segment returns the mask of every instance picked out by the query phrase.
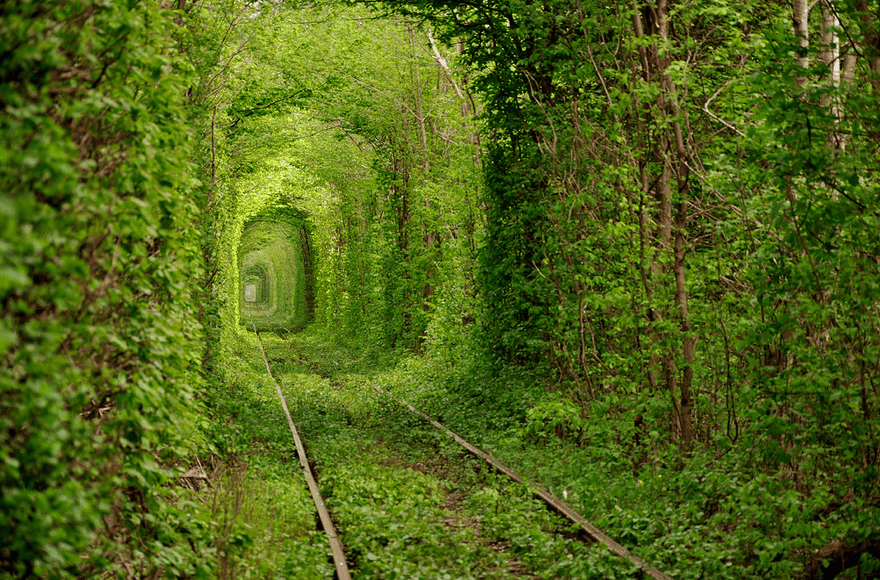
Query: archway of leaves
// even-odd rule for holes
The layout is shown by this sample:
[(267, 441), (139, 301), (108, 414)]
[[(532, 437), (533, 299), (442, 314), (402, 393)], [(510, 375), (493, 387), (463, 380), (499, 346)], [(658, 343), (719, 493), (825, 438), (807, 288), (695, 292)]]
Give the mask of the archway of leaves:
[(269, 207), (258, 215), (248, 220), (243, 228), (237, 252), (239, 283), (237, 292), (241, 323), (250, 329), (252, 324), (262, 330), (299, 330), (305, 327), (314, 316), (314, 280), (308, 230), (304, 221), (305, 214), (294, 208)]
[[(307, 213), (314, 259), (315, 285), (293, 290), (297, 301), (312, 301), (305, 307), (320, 325), (343, 329), (382, 346), (416, 350), (441, 333), (445, 344), (457, 342), (458, 328), (473, 322), (468, 306), (474, 299), (473, 272), (483, 219), (476, 203), (480, 187), (480, 156), (474, 118), (476, 104), (450, 72), (454, 50), (433, 44), (430, 34), (397, 20), (378, 21), (360, 8), (338, 8), (345, 14), (332, 16), (322, 8), (308, 14), (291, 11), (266, 12), (235, 25), (249, 31), (248, 66), (238, 69), (204, 130), (209, 142), (212, 167), (216, 167), (218, 230), (225, 232), (216, 252), (222, 264), (222, 332), (226, 339), (244, 322), (261, 320), (278, 327), (283, 322), (302, 326), (304, 319), (277, 321), (286, 290), (273, 284), (300, 279), (280, 272), (269, 248), (249, 238), (271, 238), (270, 231), (253, 226), (265, 209), (281, 199)], [(252, 267), (260, 264), (268, 271), (268, 299), (264, 305), (256, 299), (257, 282), (263, 280)], [(249, 279), (254, 285), (254, 302), (245, 300)], [(302, 252), (296, 239), (291, 247)]]
[(269, 274), (266, 267), (262, 264), (256, 264), (242, 269), (242, 275), (243, 297), (242, 310), (255, 309), (265, 310), (270, 304)]

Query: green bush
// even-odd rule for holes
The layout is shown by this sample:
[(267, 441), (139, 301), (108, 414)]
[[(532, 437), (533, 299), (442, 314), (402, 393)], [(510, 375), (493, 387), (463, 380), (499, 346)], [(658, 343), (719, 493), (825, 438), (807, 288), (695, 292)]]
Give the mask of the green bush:
[(0, 577), (73, 578), (126, 569), (147, 576), (157, 574), (207, 576), (208, 570), (194, 554), (208, 539), (173, 503), (174, 467), (195, 443), (194, 421), (202, 345), (194, 304), (194, 283), (201, 271), (196, 236), (190, 224), (196, 210), (189, 195), (193, 185), (186, 121), (181, 114), (187, 82), (181, 63), (171, 56), (172, 14), (153, 3), (134, 4), (81, 1), (52, 4), (28, 1), (5, 6), (0, 22), (0, 199), (0, 485)]

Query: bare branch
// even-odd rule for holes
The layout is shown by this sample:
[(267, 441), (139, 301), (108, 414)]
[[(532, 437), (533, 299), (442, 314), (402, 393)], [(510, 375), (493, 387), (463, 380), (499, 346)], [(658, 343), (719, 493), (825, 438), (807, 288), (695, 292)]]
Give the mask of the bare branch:
[(465, 99), (465, 97), (452, 76), (446, 60), (440, 53), (433, 37), (432, 33), (429, 29), (427, 32), (427, 36), (431, 45), (434, 57), (437, 62), (443, 70), (447, 78), (451, 83), (455, 91), (459, 98)]
[(714, 119), (744, 138), (747, 136), (740, 131), (733, 125), (714, 114), (709, 110), (709, 106), (712, 101), (719, 96), (722, 91), (736, 79), (731, 79), (719, 88), (703, 105), (702, 110)]

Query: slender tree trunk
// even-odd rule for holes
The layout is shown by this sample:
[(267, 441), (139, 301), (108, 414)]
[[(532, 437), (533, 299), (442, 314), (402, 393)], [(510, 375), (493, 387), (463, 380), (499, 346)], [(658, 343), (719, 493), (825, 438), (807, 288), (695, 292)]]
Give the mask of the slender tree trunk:
[(424, 111), (424, 103), (422, 82), (418, 68), (417, 54), (415, 54), (421, 47), (416, 41), (415, 30), (410, 26), (406, 26), (409, 34), (410, 46), (414, 51), (414, 55), (410, 62), (410, 74), (413, 91), (413, 96), (415, 108), (415, 114), (419, 129), (419, 134), (421, 142), (422, 164), (423, 169), (427, 172), (430, 166), (430, 159), (428, 144), (426, 122), (426, 115)]
[(829, 80), (832, 85), (836, 87), (840, 85), (841, 75), (840, 50), (838, 43), (837, 29), (840, 24), (835, 12), (826, 0), (822, 3), (821, 8), (822, 16), (820, 38), (820, 52), (819, 56), (822, 61), (829, 69)]
[[(809, 19), (810, 7), (809, 0), (792, 0), (792, 17), (794, 32), (798, 39), (798, 45), (801, 49), (802, 53), (798, 55), (797, 61), (799, 66), (806, 71), (809, 67), (810, 63), (809, 54)], [(802, 87), (806, 85), (807, 81), (807, 75), (796, 77), (796, 82), (797, 86)]]
[[(670, 346), (662, 356), (660, 363), (666, 388), (672, 401), (674, 434), (685, 445), (689, 445), (694, 437), (691, 394), (695, 348), (695, 343), (689, 318), (686, 261), (688, 244), (687, 230), (690, 166), (691, 156), (685, 141), (678, 91), (668, 73), (669, 57), (662, 55), (656, 41), (647, 46), (639, 45), (638, 52), (645, 81), (657, 83), (660, 88), (660, 94), (655, 102), (647, 106), (649, 115), (662, 116), (665, 121), (652, 140), (642, 142), (644, 147), (653, 147), (653, 161), (660, 169), (653, 186), (655, 208), (654, 235), (647, 238), (652, 245), (650, 252), (646, 286), (649, 303), (654, 292), (653, 288), (668, 278), (670, 257), (675, 286), (674, 301), (676, 311), (672, 315), (678, 322), (680, 350)], [(642, 38), (647, 30), (665, 44), (669, 39), (668, 1), (660, 0), (654, 5), (648, 4), (643, 11), (634, 10), (633, 22), (635, 35)], [(666, 337), (657, 328), (664, 314), (652, 309), (648, 316), (654, 329), (655, 343)], [(649, 187), (650, 180), (642, 173), (642, 189)], [(673, 193), (677, 194), (679, 200), (673, 217)], [(683, 364), (680, 377), (678, 365), (679, 356)], [(643, 217), (641, 227), (646, 225)]]
[(870, 7), (867, 0), (857, 0), (856, 7), (860, 20), (861, 31), (863, 40), (865, 57), (868, 61), (872, 74), (869, 80), (875, 92), (880, 94), (880, 24), (877, 19), (875, 10)]
[[(822, 7), (822, 24), (820, 37), (821, 47), (820, 58), (829, 69), (828, 81), (836, 90), (828, 95), (823, 101), (823, 105), (830, 108), (830, 112), (836, 126), (842, 121), (840, 99), (837, 93), (843, 85), (847, 85), (853, 81), (857, 59), (855, 46), (847, 39), (848, 50), (842, 55), (839, 37), (836, 30), (840, 27), (840, 22), (830, 0), (823, 0)], [(832, 148), (842, 151), (846, 151), (847, 135), (835, 130), (829, 138), (829, 144)]]
[[(837, 29), (840, 23), (835, 12), (829, 4), (828, 0), (824, 0), (821, 6), (822, 17), (820, 35), (820, 48), (819, 59), (829, 68), (828, 83), (835, 89), (839, 89), (841, 82), (841, 67), (840, 50)], [(836, 126), (840, 120), (840, 110), (838, 94), (836, 90), (833, 92), (829, 91), (822, 99), (822, 106), (828, 108)], [(828, 141), (831, 148), (841, 150), (845, 149), (845, 141), (842, 134), (838, 131), (832, 129)], [(836, 197), (836, 193), (832, 193), (832, 197)]]

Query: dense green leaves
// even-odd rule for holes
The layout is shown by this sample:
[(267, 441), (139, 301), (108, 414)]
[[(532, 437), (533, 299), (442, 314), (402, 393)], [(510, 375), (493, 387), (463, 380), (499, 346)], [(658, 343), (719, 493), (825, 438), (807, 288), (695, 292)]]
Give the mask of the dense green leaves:
[[(673, 441), (687, 454), (698, 446), (725, 454), (729, 444), (756, 446), (745, 455), (728, 456), (743, 469), (760, 471), (800, 500), (830, 484), (841, 507), (872, 497), (877, 467), (877, 304), (876, 153), (876, 137), (860, 123), (874, 116), (864, 105), (877, 102), (875, 56), (858, 53), (877, 36), (862, 16), (867, 6), (833, 2), (805, 6), (810, 37), (798, 38), (791, 24), (801, 18), (788, 4), (718, 3), (703, 7), (644, 2), (609, 14), (603, 4), (492, 2), (465, 6), (442, 1), (388, 4), (429, 23), (467, 47), (463, 54), (485, 101), (488, 147), (486, 181), (487, 232), (479, 273), (487, 353), (504, 379), (528, 372), (554, 394), (536, 401), (528, 388), (521, 389), (527, 422), (523, 434), (535, 440), (547, 434), (585, 440), (572, 426), (610, 414), (647, 424), (630, 458), (638, 469)], [(792, 557), (799, 540), (785, 537), (753, 572), (789, 575), (799, 568), (775, 561)], [(870, 509), (855, 528), (876, 531), (876, 511)], [(844, 545), (858, 545), (863, 536), (839, 526)], [(564, 410), (557, 391), (578, 404), (581, 416)], [(831, 538), (812, 538), (812, 549), (825, 548)]]
[[(875, 572), (880, 417), (880, 274), (877, 163), (879, 81), (876, 2), (715, 2), (701, 6), (660, 2), (618, 6), (562, 0), (457, 3), (441, 0), (304, 7), (278, 2), (211, 1), (117, 6), (83, 1), (48, 7), (30, 1), (6, 7), (0, 23), (0, 354), (0, 480), (2, 488), (0, 575), (56, 577), (109, 573), (176, 576), (208, 574), (192, 553), (226, 549), (205, 539), (211, 525), (188, 522), (168, 484), (191, 445), (201, 369), (217, 389), (234, 371), (241, 322), (260, 320), (267, 329), (298, 330), (312, 321), (380, 348), (423, 353), (462, 409), (450, 415), (473, 427), (476, 410), (513, 440), (540, 446), (579, 445), (594, 462), (620, 473), (615, 490), (638, 481), (637, 507), (611, 512), (589, 485), (566, 483), (628, 540), (682, 560), (699, 558), (693, 530), (729, 531), (734, 545), (700, 561), (700, 572), (715, 577), (832, 575), (812, 553)], [(650, 494), (692, 498), (656, 507), (677, 514), (663, 530), (651, 525)], [(545, 475), (578, 481), (593, 475), (560, 469)], [(223, 538), (248, 543), (232, 526)], [(605, 568), (593, 557), (593, 575)]]
[(163, 569), (195, 574), (191, 548), (178, 536), (188, 525), (168, 503), (162, 487), (173, 475), (172, 468), (190, 446), (200, 351), (188, 277), (199, 268), (189, 224), (193, 209), (185, 193), (194, 185), (186, 148), (187, 132), (180, 110), (184, 86), (164, 32), (170, 15), (152, 4), (139, 7), (79, 2), (50, 7), (27, 2), (5, 7), (2, 19), (2, 152), (0, 156), (2, 253), (0, 346), (3, 351), (0, 406), (2, 473), (0, 573), (3, 577), (71, 577), (126, 565), (145, 574)]

